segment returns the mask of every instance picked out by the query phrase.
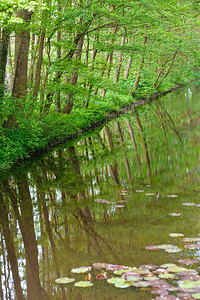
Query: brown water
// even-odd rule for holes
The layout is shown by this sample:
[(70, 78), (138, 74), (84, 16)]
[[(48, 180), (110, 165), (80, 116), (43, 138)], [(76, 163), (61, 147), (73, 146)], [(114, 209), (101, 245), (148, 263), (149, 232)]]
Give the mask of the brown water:
[[(21, 288), (25, 299), (68, 299), (72, 300), (99, 299), (131, 299), (135, 300), (158, 299), (151, 293), (152, 287), (142, 288), (131, 287), (122, 289), (118, 288), (104, 280), (97, 280), (95, 276), (102, 271), (92, 269), (91, 273), (93, 286), (85, 288), (74, 287), (74, 282), (63, 286), (55, 283), (57, 277), (73, 277), (76, 281), (85, 280), (87, 273), (75, 274), (71, 272), (72, 268), (92, 265), (99, 262), (135, 267), (152, 264), (159, 266), (165, 263), (174, 263), (183, 267), (177, 260), (189, 258), (199, 260), (200, 249), (186, 249), (180, 238), (171, 238), (169, 233), (182, 233), (186, 237), (197, 237), (200, 232), (200, 207), (181, 204), (186, 203), (200, 204), (200, 114), (200, 94), (196, 86), (180, 90), (157, 101), (108, 124), (103, 130), (94, 133), (69, 147), (65, 146), (29, 164), (21, 167), (5, 178), (1, 185), (0, 195), (1, 209), (0, 213), (1, 231), (1, 282), (0, 299), (17, 299), (16, 290), (19, 299), (22, 299)], [(144, 249), (147, 245), (173, 244), (183, 251), (176, 253), (169, 253), (163, 250), (153, 251)], [(185, 266), (199, 271), (199, 262), (192, 266)], [(176, 295), (181, 291), (170, 291), (170, 295)], [(112, 277), (113, 273), (107, 271), (107, 277)], [(176, 279), (171, 284), (177, 286)], [(170, 213), (179, 214), (174, 216)]]

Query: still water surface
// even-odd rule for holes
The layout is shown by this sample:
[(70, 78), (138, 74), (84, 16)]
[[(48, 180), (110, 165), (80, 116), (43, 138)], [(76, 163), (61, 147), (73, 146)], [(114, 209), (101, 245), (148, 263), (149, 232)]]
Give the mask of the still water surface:
[[(142, 265), (161, 265), (167, 263), (174, 263), (183, 267), (178, 261), (182, 259), (199, 259), (200, 249), (186, 249), (180, 237), (169, 237), (170, 233), (180, 233), (187, 237), (197, 237), (200, 232), (200, 167), (200, 95), (198, 87), (189, 87), (178, 91), (109, 123), (100, 131), (92, 134), (72, 145), (63, 147), (15, 171), (1, 183), (0, 192), (1, 206), (0, 210), (1, 234), (0, 240), (1, 246), (1, 299), (27, 299), (62, 299), (77, 300), (94, 299), (101, 300), (105, 299), (134, 300), (158, 299), (158, 295), (151, 294), (158, 288), (149, 286), (144, 288), (132, 287), (120, 289), (104, 280), (97, 280), (96, 276), (103, 271), (95, 269), (90, 270), (92, 287), (83, 288), (75, 287), (73, 283), (62, 285), (54, 283), (57, 277), (71, 277), (76, 281), (84, 280), (88, 273), (76, 274), (71, 272), (72, 268), (92, 265), (99, 262), (139, 268)], [(146, 250), (148, 245), (174, 244), (181, 251), (173, 253), (163, 250)], [(199, 270), (199, 263), (185, 268)], [(167, 291), (172, 295), (176, 296), (181, 291)], [(112, 277), (113, 273), (108, 271), (106, 276)], [(177, 286), (176, 281), (169, 281), (172, 285)]]

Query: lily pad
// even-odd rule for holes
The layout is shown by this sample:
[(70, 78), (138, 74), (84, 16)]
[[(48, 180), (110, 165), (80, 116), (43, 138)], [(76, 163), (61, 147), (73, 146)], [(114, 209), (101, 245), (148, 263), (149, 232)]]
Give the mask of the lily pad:
[(95, 199), (94, 201), (104, 204), (112, 204), (116, 202), (111, 202), (104, 199)]
[(188, 269), (181, 267), (178, 266), (174, 267), (170, 267), (166, 269), (170, 270), (168, 271), (174, 273), (178, 273), (186, 271)]
[(148, 250), (157, 250), (161, 249), (157, 246), (159, 245), (149, 245), (151, 246), (146, 246), (145, 249)]
[(169, 248), (165, 249), (166, 252), (171, 253), (178, 253), (182, 251), (183, 250), (177, 247), (171, 247), (173, 248)]
[(175, 296), (171, 295), (165, 295), (167, 296), (156, 297), (156, 300), (176, 300), (179, 299)]
[(144, 275), (144, 280), (149, 281), (153, 280), (157, 280), (158, 278), (158, 277), (151, 275), (153, 276), (147, 276), (149, 275), (145, 276)]
[(136, 273), (127, 272), (123, 274), (122, 273), (122, 277), (129, 281), (140, 281), (141, 280), (141, 276)]
[(101, 203), (106, 203), (106, 200), (104, 199), (95, 199), (94, 201)]
[(183, 278), (181, 279), (184, 280), (190, 280), (188, 281), (195, 280), (200, 280), (200, 276), (199, 275), (191, 274), (184, 274)]
[(116, 284), (115, 282), (115, 287), (120, 288), (127, 288), (131, 286), (131, 283), (125, 282), (117, 282)]
[(159, 279), (155, 280), (148, 281), (151, 286), (154, 287), (159, 288), (163, 287), (167, 287), (168, 289), (172, 287), (170, 286), (169, 285), (165, 280), (158, 278)]
[(184, 247), (188, 249), (200, 249), (200, 244), (193, 244), (189, 245), (185, 245)]
[(151, 265), (147, 264), (149, 265), (141, 265), (140, 268), (143, 269), (156, 269), (157, 267), (157, 265)]
[(121, 282), (125, 282), (125, 279), (120, 277), (113, 277), (108, 279), (107, 278), (107, 282), (111, 284), (115, 284)]
[(161, 268), (174, 268), (179, 267), (175, 264), (169, 263), (164, 264), (160, 265)]
[(200, 287), (200, 280), (195, 281), (191, 280), (192, 281), (185, 280), (187, 281), (181, 280), (179, 281), (178, 282), (179, 286), (182, 288), (186, 289), (190, 289), (196, 287), (194, 288), (199, 287)]
[(92, 268), (90, 267), (78, 267), (80, 268), (75, 268), (70, 271), (73, 273), (85, 273), (89, 271), (91, 271)]
[(181, 237), (185, 235), (181, 233), (180, 233), (170, 233), (169, 236), (172, 237)]
[(184, 300), (190, 300), (194, 299), (191, 294), (185, 293), (179, 293), (178, 292), (177, 297)]
[(196, 260), (186, 259), (184, 260), (179, 260), (178, 262), (182, 264), (189, 265), (195, 264), (199, 262)]
[(107, 263), (94, 263), (93, 266), (94, 269), (105, 269), (109, 266), (111, 265)]
[(150, 273), (150, 270), (146, 268), (147, 269), (143, 268), (137, 268), (139, 269), (134, 269), (133, 272), (137, 274), (145, 275)]
[(141, 287), (141, 288), (150, 286), (150, 285), (149, 281), (138, 281), (140, 282), (136, 282), (132, 283), (132, 286), (137, 287)]
[(198, 276), (195, 276), (199, 273), (195, 270), (191, 269), (186, 269), (183, 271), (179, 272), (179, 275), (185, 277), (187, 277), (187, 279), (192, 280), (199, 280), (200, 278), (195, 278)]
[(165, 249), (163, 250), (167, 249), (170, 249), (175, 247), (177, 247), (171, 244), (163, 244), (156, 246), (160, 249)]
[(110, 264), (106, 269), (108, 271), (122, 270), (126, 270), (130, 268), (129, 267), (120, 265), (114, 265)]
[(114, 273), (116, 275), (121, 275), (126, 272), (128, 272), (126, 271), (130, 269), (123, 269), (121, 270), (115, 270)]
[(181, 242), (188, 243), (200, 242), (200, 237), (195, 237), (193, 238), (185, 238), (181, 239)]
[(163, 297), (164, 296), (169, 294), (169, 293), (165, 288), (161, 288), (161, 289), (152, 290), (151, 293), (151, 294), (155, 295), (159, 295)]
[(171, 213), (168, 215), (175, 216), (181, 216), (181, 213)]
[(150, 196), (155, 195), (155, 193), (145, 193), (146, 196)]
[(74, 286), (79, 287), (89, 287), (94, 286), (92, 285), (94, 284), (89, 281), (80, 281), (76, 283), (75, 282)]
[(174, 274), (168, 273), (164, 274), (160, 274), (159, 277), (159, 278), (164, 279), (176, 279), (177, 278)]
[(168, 273), (168, 270), (164, 268), (159, 268), (154, 271), (152, 272), (155, 274), (159, 274)]
[(60, 278), (58, 278), (54, 281), (58, 284), (67, 284), (75, 281), (75, 279), (73, 278), (64, 277)]

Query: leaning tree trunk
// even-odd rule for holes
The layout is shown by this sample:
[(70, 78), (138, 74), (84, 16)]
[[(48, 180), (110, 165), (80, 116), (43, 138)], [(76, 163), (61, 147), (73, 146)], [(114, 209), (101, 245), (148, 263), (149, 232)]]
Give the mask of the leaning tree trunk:
[[(63, 113), (70, 114), (71, 111), (73, 106), (74, 98), (74, 92), (72, 92), (68, 94), (66, 98), (68, 98), (65, 100), (67, 100), (63, 109)], [(77, 48), (75, 56), (75, 60), (81, 60), (82, 48), (83, 48), (84, 36), (82, 36), (79, 41), (77, 45)], [(72, 75), (70, 80), (70, 84), (74, 86), (77, 84), (78, 78), (78, 73), (75, 67), (74, 71), (75, 71)]]
[[(139, 65), (136, 78), (134, 84), (134, 89), (135, 91), (138, 87), (138, 83), (139, 85), (141, 71), (143, 67), (144, 61), (145, 49), (142, 54), (141, 60)], [(143, 42), (143, 46), (145, 46), (147, 42), (147, 38), (145, 35)]]

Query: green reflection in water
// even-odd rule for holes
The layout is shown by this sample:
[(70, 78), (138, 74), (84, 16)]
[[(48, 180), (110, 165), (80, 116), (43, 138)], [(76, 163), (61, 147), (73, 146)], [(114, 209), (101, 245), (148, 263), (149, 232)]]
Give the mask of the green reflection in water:
[[(178, 263), (180, 259), (198, 259), (199, 251), (186, 249), (180, 239), (169, 237), (170, 233), (183, 233), (185, 237), (195, 237), (199, 232), (199, 220), (200, 208), (196, 206), (183, 206), (182, 203), (193, 202), (200, 203), (199, 149), (200, 134), (199, 127), (200, 121), (199, 114), (200, 108), (198, 87), (180, 90), (158, 101), (130, 113), (106, 125), (102, 131), (85, 138), (74, 145), (62, 147), (35, 163), (27, 170), (16, 171), (9, 180), (4, 180), (1, 186), (1, 234), (2, 252), (1, 256), (2, 266), (1, 274), (2, 282), (2, 292), (6, 298), (10, 291), (14, 300), (12, 284), (13, 278), (17, 295), (23, 294), (30, 299), (155, 299), (148, 289), (131, 288), (120, 290), (110, 285), (103, 280), (96, 280), (97, 271), (91, 271), (94, 286), (85, 289), (74, 287), (73, 283), (60, 288), (54, 281), (59, 277), (74, 277), (77, 281), (84, 280), (86, 274), (72, 274), (70, 269), (83, 266), (90, 266), (97, 261), (136, 267), (146, 264)], [(168, 253), (163, 250), (155, 251), (145, 250), (146, 245), (174, 244), (183, 250), (179, 253)], [(167, 197), (175, 194), (179, 197)], [(181, 216), (169, 215), (173, 213)]]

